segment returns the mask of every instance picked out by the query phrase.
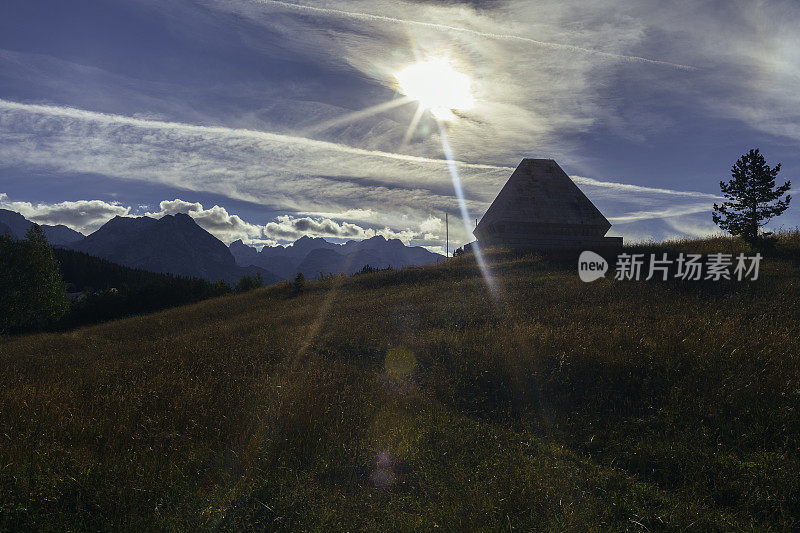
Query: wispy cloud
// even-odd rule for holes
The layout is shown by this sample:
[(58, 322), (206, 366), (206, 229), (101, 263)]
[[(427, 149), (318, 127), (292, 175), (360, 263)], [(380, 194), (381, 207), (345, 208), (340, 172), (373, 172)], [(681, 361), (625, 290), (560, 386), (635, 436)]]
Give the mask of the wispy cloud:
[[(87, 172), (127, 179), (158, 183), (195, 191), (210, 192), (291, 212), (337, 212), (355, 209), (368, 210), (374, 214), (373, 224), (389, 227), (403, 227), (409, 219), (425, 219), (433, 212), (451, 209), (452, 200), (448, 185), (445, 162), (441, 160), (366, 150), (302, 138), (256, 131), (147, 120), (60, 107), (31, 105), (0, 101), (0, 155), (6, 163), (14, 166), (43, 168), (63, 172)], [(469, 179), (498, 187), (507, 169), (490, 165), (461, 163), (459, 167)], [(483, 201), (476, 197), (472, 207), (481, 208)]]
[[(299, 56), (332, 69), (350, 71), (375, 84), (394, 89), (394, 74), (421, 57), (448, 56), (455, 68), (470, 74), (476, 105), (451, 126), (449, 136), (454, 152), (463, 160), (498, 163), (524, 156), (549, 154), (560, 159), (575, 152), (571, 135), (589, 131), (609, 116), (616, 116), (615, 109), (606, 109), (612, 101), (602, 94), (614, 81), (618, 69), (626, 65), (644, 70), (635, 78), (645, 84), (652, 76), (651, 70), (674, 72), (674, 68), (688, 65), (650, 63), (648, 58), (624, 52), (642, 45), (647, 27), (643, 21), (621, 16), (614, 24), (601, 20), (595, 9), (551, 3), (532, 9), (529, 2), (506, 2), (491, 9), (475, 10), (462, 5), (409, 2), (333, 2), (322, 7), (281, 2), (231, 1), (206, 0), (208, 4), (225, 13), (233, 12), (281, 39), (282, 45)], [(322, 139), (394, 152), (405, 143), (407, 125), (413, 120), (413, 108), (361, 119), (358, 124), (323, 131)], [(441, 142), (430, 122), (422, 121), (420, 128), (428, 133), (411, 137), (404, 149), (413, 154), (441, 154)], [(341, 116), (358, 112), (358, 94), (354, 94), (352, 111), (342, 111)], [(693, 74), (693, 70), (679, 70), (676, 79)], [(380, 102), (371, 101), (360, 107), (374, 106)], [(391, 92), (385, 89), (386, 100), (391, 100)], [(326, 117), (326, 122), (337, 122), (335, 117)], [(624, 125), (630, 131), (635, 125)]]
[[(546, 153), (562, 159), (581, 159), (572, 135), (606, 129), (626, 140), (642, 143), (675, 126), (674, 113), (679, 109), (700, 123), (716, 118), (733, 119), (757, 130), (793, 140), (800, 139), (797, 83), (800, 79), (800, 59), (796, 29), (800, 19), (800, 6), (794, 1), (661, 4), (657, 2), (606, 2), (591, 4), (578, 0), (531, 2), (514, 0), (474, 8), (458, 3), (334, 0), (322, 6), (276, 0), (206, 0), (218, 10), (235, 12), (281, 36), (290, 50), (323, 64), (350, 68), (382, 85), (393, 86), (392, 73), (420, 56), (447, 54), (472, 77), (478, 103), (450, 135), (455, 152), (470, 160), (500, 162), (505, 158)], [(360, 145), (396, 147), (403, 141), (404, 123), (378, 135), (369, 126), (329, 132), (325, 138)], [(410, 145), (412, 153), (436, 151), (439, 139), (433, 135)]]
[(711, 213), (710, 205), (704, 202), (692, 205), (672, 207), (664, 209), (644, 211), (639, 211), (628, 213), (622, 216), (609, 217), (609, 221), (613, 224), (632, 222), (643, 220), (664, 219), (700, 213)]
[(516, 42), (552, 50), (566, 51), (617, 60), (646, 63), (685, 70), (696, 70), (694, 66), (685, 65), (631, 55), (612, 53), (569, 44), (538, 40), (527, 37), (504, 33), (495, 33), (439, 23), (398, 18), (362, 12), (349, 11), (340, 9), (324, 8), (275, 0), (252, 0), (267, 6), (326, 16), (342, 17), (360, 21), (376, 22), (411, 26), (447, 32), (462, 33), (487, 39)]
[[(451, 124), (448, 132), (472, 217), (482, 215), (521, 157), (552, 157), (581, 175), (572, 178), (627, 237), (707, 230), (708, 209), (715, 200), (716, 181), (702, 183), (708, 169), (678, 177), (657, 166), (673, 153), (708, 160), (707, 151), (740, 142), (726, 139), (710, 144), (675, 141), (685, 133), (742, 128), (741, 142), (765, 138), (785, 147), (800, 139), (800, 55), (797, 38), (800, 8), (795, 0), (674, 3), (565, 0), (508, 0), (483, 4), (392, 0), (330, 0), (321, 5), (277, 0), (206, 0), (172, 3), (153, 0), (131, 3), (130, 10), (146, 5), (148, 16), (136, 23), (159, 43), (146, 52), (106, 34), (100, 51), (90, 21), (74, 33), (86, 32), (87, 53), (61, 54), (57, 35), (34, 46), (13, 42), (0, 52), (0, 162), (14, 170), (41, 169), (63, 176), (87, 173), (187, 191), (176, 196), (195, 199), (193, 192), (256, 203), (283, 214), (284, 220), (246, 220), (227, 211), (225, 201), (209, 209), (194, 201), (151, 208), (155, 214), (183, 208), (226, 240), (237, 236), (257, 242), (313, 231), (325, 236), (387, 231), (433, 247), (443, 232), (434, 221), (457, 209), (437, 130), (427, 114), (408, 132), (416, 107), (395, 105), (394, 74), (418, 58), (446, 55), (457, 69), (468, 74), (477, 105)], [(25, 202), (20, 198), (18, 210), (85, 231), (126, 208), (122, 204), (62, 205)], [(615, 166), (613, 159), (643, 147), (636, 160)], [(449, 232), (456, 243), (471, 238), (459, 224)], [(112, 16), (129, 13), (107, 3), (97, 8)], [(93, 62), (108, 45), (110, 60)], [(31, 29), (49, 35), (50, 21)], [(49, 186), (31, 177), (30, 190)], [(609, 162), (602, 171), (593, 171), (601, 157)], [(162, 195), (140, 200), (157, 206)], [(180, 28), (163, 23), (181, 19)]]
[(694, 191), (685, 191), (654, 187), (650, 187), (621, 183), (610, 181), (603, 181), (586, 177), (573, 175), (571, 177), (577, 184), (589, 187), (596, 187), (612, 191), (616, 194), (644, 194), (651, 195), (656, 194), (676, 197), (703, 198), (711, 200), (717, 200), (723, 197), (719, 195)]
[[(206, 211), (199, 203), (161, 203), (159, 212), (186, 210), (225, 240), (269, 238), (303, 234), (294, 223), (308, 213), (314, 221), (328, 220), (333, 231), (313, 233), (319, 236), (358, 237), (390, 232), (407, 241), (433, 241), (442, 235), (421, 226), (445, 212), (456, 214), (457, 207), (444, 160), (359, 149), (338, 144), (264, 132), (142, 119), (53, 106), (30, 105), (0, 100), (0, 158), (14, 166), (42, 168), (62, 172), (92, 172), (126, 179), (165, 184), (192, 191), (216, 193), (227, 197), (259, 203), (287, 213), (292, 224), (275, 222), (269, 231), (258, 233), (264, 225), (235, 218), (218, 206)], [(717, 196), (696, 192), (646, 187), (575, 176), (575, 180), (611, 219), (629, 220), (660, 216), (690, 204), (694, 210), (699, 197), (710, 204)], [(457, 162), (467, 192), (470, 215), (481, 216), (514, 167)], [(472, 239), (456, 224), (450, 230), (454, 242)], [(359, 221), (358, 228), (342, 225)]]

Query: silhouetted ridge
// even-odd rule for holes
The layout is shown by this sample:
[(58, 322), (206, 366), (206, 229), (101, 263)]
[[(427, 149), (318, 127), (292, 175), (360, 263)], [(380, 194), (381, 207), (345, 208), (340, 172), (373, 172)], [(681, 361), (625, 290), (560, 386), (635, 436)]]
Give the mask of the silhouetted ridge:
[(71, 248), (129, 267), (190, 277), (197, 277), (212, 281), (220, 279), (233, 283), (244, 275), (260, 273), (266, 284), (279, 280), (276, 275), (257, 267), (239, 267), (226, 245), (198, 225), (188, 214), (175, 214), (156, 219), (148, 217), (115, 217), (89, 236), (75, 244)]
[[(9, 233), (15, 239), (19, 240), (24, 239), (26, 233), (33, 223), (19, 213), (10, 210), (0, 209), (0, 234)], [(83, 234), (61, 224), (57, 225), (40, 224), (49, 243), (55, 246), (64, 246), (78, 241), (84, 238)]]
[(382, 234), (363, 240), (352, 240), (342, 244), (331, 243), (322, 238), (302, 237), (289, 246), (264, 247), (260, 253), (238, 241), (231, 244), (230, 249), (239, 265), (255, 265), (266, 269), (285, 279), (291, 278), (299, 272), (312, 279), (320, 275), (343, 273), (350, 274), (360, 271), (365, 266), (377, 268), (416, 266), (433, 263), (444, 257), (424, 248), (406, 246), (398, 239), (386, 239)]

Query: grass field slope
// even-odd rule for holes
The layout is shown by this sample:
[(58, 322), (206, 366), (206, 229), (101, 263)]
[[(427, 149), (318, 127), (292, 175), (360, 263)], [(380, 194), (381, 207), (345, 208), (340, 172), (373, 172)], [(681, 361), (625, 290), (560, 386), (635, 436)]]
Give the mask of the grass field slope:
[[(469, 254), (432, 266), (336, 278), (298, 286), (288, 283), (69, 332), (0, 338), (0, 528), (17, 530), (182, 529), (487, 530), (786, 530), (800, 527), (800, 235), (787, 233), (762, 263), (760, 280), (748, 282), (579, 281), (575, 262), (548, 262), (534, 255), (489, 254), (499, 294), (493, 298)], [(734, 252), (748, 249), (738, 241), (718, 238), (639, 247), (643, 252)]]

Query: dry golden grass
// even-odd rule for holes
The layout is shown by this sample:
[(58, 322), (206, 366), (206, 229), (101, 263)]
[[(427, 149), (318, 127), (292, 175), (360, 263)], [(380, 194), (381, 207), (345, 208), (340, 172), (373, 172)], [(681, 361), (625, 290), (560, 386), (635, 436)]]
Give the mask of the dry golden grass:
[[(503, 299), (492, 300), (469, 256), (440, 265), (309, 283), (300, 294), (287, 284), (65, 333), (0, 338), (0, 526), (6, 529), (239, 529), (246, 526), (274, 529), (624, 529), (788, 529), (800, 526), (800, 277), (800, 236), (786, 233), (764, 264), (761, 280), (751, 283), (579, 282), (574, 265), (500, 253), (489, 255)], [(640, 250), (738, 251), (739, 241), (717, 239), (641, 246)]]

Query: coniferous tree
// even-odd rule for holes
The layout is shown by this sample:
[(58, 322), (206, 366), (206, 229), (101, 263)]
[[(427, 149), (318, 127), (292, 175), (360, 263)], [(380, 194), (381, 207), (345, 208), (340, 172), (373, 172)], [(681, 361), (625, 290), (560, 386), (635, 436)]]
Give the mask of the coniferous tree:
[(242, 276), (236, 284), (234, 290), (237, 293), (241, 293), (248, 292), (259, 287), (263, 286), (263, 279), (260, 273), (255, 273), (257, 274), (253, 276), (247, 275)]
[(292, 285), (294, 292), (298, 293), (303, 291), (306, 282), (304, 274), (302, 272), (298, 272), (293, 281)]
[(61, 319), (68, 312), (69, 305), (66, 297), (65, 286), (52, 250), (41, 228), (35, 223), (27, 232), (25, 241), (16, 242), (6, 236), (0, 240), (0, 294), (4, 303), (3, 317), (0, 321), (0, 331), (11, 332), (41, 329)]
[(720, 205), (714, 204), (713, 221), (721, 228), (752, 243), (759, 239), (759, 231), (768, 221), (784, 212), (788, 208), (791, 198), (790, 194), (781, 199), (791, 187), (791, 181), (777, 187), (775, 181), (781, 167), (780, 163), (771, 169), (758, 149), (753, 149), (738, 159), (731, 170), (732, 178), (729, 182), (720, 181), (720, 186), (726, 200)]
[(212, 295), (216, 296), (220, 296), (224, 294), (228, 293), (232, 290), (230, 286), (226, 281), (222, 280), (218, 280), (213, 283), (212, 288)]
[(15, 241), (8, 232), (0, 236), (0, 333), (11, 331), (14, 324), (19, 323), (19, 299), (17, 295), (17, 280), (20, 269), (21, 245)]

